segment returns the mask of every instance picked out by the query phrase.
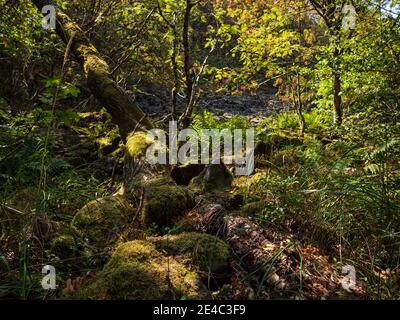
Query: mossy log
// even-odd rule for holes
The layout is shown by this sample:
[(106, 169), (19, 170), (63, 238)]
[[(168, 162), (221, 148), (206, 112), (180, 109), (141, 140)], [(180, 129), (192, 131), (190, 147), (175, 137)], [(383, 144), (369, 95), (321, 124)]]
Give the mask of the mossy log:
[(111, 115), (114, 123), (118, 126), (121, 135), (124, 139), (136, 128), (152, 129), (152, 124), (145, 114), (132, 100), (129, 96), (112, 78), (108, 65), (96, 48), (87, 38), (83, 30), (51, 0), (32, 0), (32, 3), (41, 11), (44, 6), (49, 5), (55, 5), (57, 14), (56, 19), (56, 32), (66, 44), (68, 44), (76, 59), (83, 68), (84, 74), (88, 87), (96, 98), (107, 110)]

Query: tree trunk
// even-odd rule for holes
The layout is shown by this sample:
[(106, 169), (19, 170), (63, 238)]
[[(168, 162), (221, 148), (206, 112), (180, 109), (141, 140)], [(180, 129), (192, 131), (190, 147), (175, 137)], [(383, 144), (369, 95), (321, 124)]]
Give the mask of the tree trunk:
[(303, 103), (301, 97), (300, 81), (298, 76), (297, 91), (297, 113), (299, 121), (300, 129), (299, 127), (301, 136), (304, 136), (306, 127), (305, 118), (303, 112)]
[(41, 11), (45, 5), (55, 5), (57, 13), (57, 21), (56, 32), (66, 44), (70, 44), (71, 50), (82, 67), (88, 87), (97, 100), (103, 105), (111, 115), (114, 123), (118, 125), (120, 133), (125, 140), (129, 133), (136, 128), (148, 129), (152, 129), (152, 124), (143, 111), (136, 105), (125, 91), (112, 79), (107, 62), (102, 57), (98, 51), (89, 41), (86, 37), (84, 31), (75, 23), (51, 0), (32, 0), (32, 3)]
[(182, 32), (184, 55), (184, 69), (186, 80), (186, 110), (183, 116), (182, 121), (182, 125), (184, 129), (190, 126), (192, 116), (194, 99), (193, 92), (193, 82), (191, 69), (190, 62), (189, 34), (190, 17), (193, 6), (190, 0), (186, 0), (186, 4), (184, 20), (183, 33)]
[(334, 121), (336, 126), (341, 126), (343, 120), (342, 107), (342, 99), (340, 94), (341, 92), (341, 77), (339, 72), (335, 71), (334, 72)]

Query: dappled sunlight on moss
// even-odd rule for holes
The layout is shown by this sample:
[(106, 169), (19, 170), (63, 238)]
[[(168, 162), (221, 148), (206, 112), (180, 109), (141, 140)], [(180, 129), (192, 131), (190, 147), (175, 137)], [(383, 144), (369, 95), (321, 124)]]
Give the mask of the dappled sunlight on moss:
[(178, 218), (184, 215), (185, 212), (189, 210), (194, 206), (194, 202), (192, 194), (185, 187), (170, 185), (163, 185), (153, 184), (145, 188), (145, 199), (142, 214), (142, 220), (145, 226), (150, 226), (154, 224), (160, 227), (169, 226)]
[(190, 233), (185, 233), (169, 236), (165, 236), (161, 238), (153, 238), (151, 241), (155, 243), (157, 248), (170, 254), (175, 256), (179, 256), (186, 264), (197, 266), (201, 271), (212, 272), (227, 268), (230, 254), (229, 246), (223, 241), (214, 236), (206, 234), (192, 232)]
[(204, 299), (210, 296), (197, 275), (172, 258), (163, 256), (160, 252), (156, 250), (154, 245), (148, 242), (142, 241), (132, 241), (120, 245), (102, 271), (98, 273), (94, 281), (86, 285), (79, 290), (74, 297), (80, 299), (132, 299), (136, 300), (151, 299), (179, 299), (183, 297), (191, 299)]
[(80, 238), (88, 248), (93, 248), (93, 246), (99, 250), (103, 248), (111, 246), (122, 239), (125, 233), (129, 234), (129, 238), (137, 238), (143, 233), (139, 228), (139, 222), (135, 220), (136, 216), (136, 211), (129, 202), (123, 196), (111, 196), (99, 199), (90, 202), (77, 212), (70, 225), (77, 230)]
[(138, 132), (128, 137), (126, 144), (126, 149), (128, 153), (130, 156), (135, 158), (144, 157), (149, 146), (153, 145), (153, 140), (151, 140), (147, 133), (143, 132)]

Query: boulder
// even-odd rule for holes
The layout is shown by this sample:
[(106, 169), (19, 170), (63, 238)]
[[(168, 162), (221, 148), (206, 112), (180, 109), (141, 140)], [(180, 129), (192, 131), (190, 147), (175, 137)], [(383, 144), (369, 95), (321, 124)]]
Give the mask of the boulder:
[(146, 132), (144, 132), (140, 131), (131, 135), (127, 138), (126, 146), (126, 150), (129, 156), (133, 158), (138, 158), (145, 157), (146, 155), (147, 150), (154, 142)]
[(146, 241), (140, 241), (136, 240), (119, 245), (109, 261), (97, 275), (94, 280), (82, 286), (73, 296), (74, 299), (115, 300), (143, 300), (192, 299), (210, 299), (209, 293), (200, 279), (196, 272), (189, 271), (184, 265), (171, 257), (167, 257), (162, 254), (156, 249), (155, 245)]
[(145, 191), (144, 202), (141, 216), (143, 224), (147, 227), (155, 226), (162, 227), (171, 226), (177, 219), (181, 217), (189, 210), (193, 208), (195, 204), (194, 201), (193, 196), (189, 190), (185, 187), (168, 184), (149, 183), (144, 189)]
[(61, 235), (57, 235), (51, 239), (50, 243), (50, 247), (51, 253), (56, 255), (58, 257), (63, 260), (66, 259), (71, 259), (75, 257), (78, 251), (77, 243), (76, 243), (75, 239), (72, 235), (68, 234), (59, 234)]
[(233, 177), (232, 173), (228, 170), (224, 164), (212, 164), (207, 166), (201, 173), (190, 182), (190, 188), (196, 191), (201, 193), (213, 191), (222, 191), (230, 189), (233, 181)]
[(71, 229), (75, 230), (81, 243), (85, 248), (89, 250), (88, 254), (94, 254), (93, 250), (98, 251), (102, 251), (107, 247), (111, 248), (129, 232), (129, 239), (136, 239), (142, 235), (142, 232), (138, 226), (139, 222), (135, 220), (137, 211), (124, 196), (108, 196), (90, 202), (77, 212), (71, 223)]
[(220, 273), (226, 270), (229, 265), (230, 251), (229, 247), (225, 242), (214, 236), (208, 234), (192, 232), (175, 235), (171, 235), (158, 238), (154, 238), (151, 240), (159, 250), (167, 252), (169, 255), (178, 256), (187, 265), (195, 266), (202, 271), (214, 273)]

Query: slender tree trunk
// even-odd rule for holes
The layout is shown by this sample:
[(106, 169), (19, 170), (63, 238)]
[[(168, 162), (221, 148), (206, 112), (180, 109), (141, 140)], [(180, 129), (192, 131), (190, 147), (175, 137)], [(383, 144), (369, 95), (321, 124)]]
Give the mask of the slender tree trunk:
[[(341, 86), (341, 77), (340, 73), (337, 69), (333, 71), (334, 80), (334, 84), (333, 88), (334, 96), (334, 121), (336, 126), (341, 126), (343, 119), (342, 107)], [(334, 54), (334, 59), (336, 60), (340, 54), (338, 49), (335, 49)]]
[[(301, 90), (301, 80), (300, 75), (298, 71), (296, 71), (296, 86), (297, 108), (297, 112), (299, 120), (300, 130), (300, 136), (304, 136), (305, 131), (306, 127), (305, 120), (303, 112), (302, 91)], [(298, 6), (298, 31), (302, 34), (303, 34), (303, 30), (301, 16), (301, 12), (303, 12), (302, 7), (301, 9), (301, 4), (299, 1)], [(303, 67), (303, 59), (301, 55), (299, 57), (299, 61), (300, 67)], [(300, 48), (301, 47), (303, 46), (302, 40), (302, 37), (299, 37), (298, 43)]]
[(297, 87), (297, 111), (299, 120), (300, 128), (300, 134), (303, 136), (305, 132), (306, 126), (305, 120), (303, 112), (303, 104), (301, 94), (301, 87), (300, 76), (301, 75), (297, 74)]
[(164, 21), (172, 31), (173, 35), (173, 46), (171, 55), (171, 59), (173, 70), (174, 82), (174, 86), (171, 93), (172, 99), (171, 116), (173, 121), (177, 120), (177, 100), (178, 94), (180, 90), (179, 75), (179, 68), (177, 58), (179, 47), (179, 42), (176, 21), (176, 17), (174, 18), (174, 22), (170, 22), (165, 16), (160, 5), (159, 1), (157, 1), (159, 14)]
[(55, 5), (57, 13), (57, 19), (56, 32), (66, 44), (70, 43), (71, 49), (76, 59), (83, 68), (84, 74), (88, 87), (96, 98), (107, 110), (111, 115), (114, 123), (118, 125), (121, 136), (124, 140), (134, 128), (151, 129), (152, 124), (143, 111), (136, 105), (125, 91), (112, 79), (107, 62), (102, 57), (96, 48), (89, 41), (86, 37), (84, 31), (74, 22), (51, 0), (32, 0), (32, 3), (41, 11), (45, 5)]
[(305, 120), (303, 112), (303, 105), (301, 100), (300, 81), (299, 76), (297, 73), (296, 79), (297, 80), (293, 79), (291, 75), (288, 76), (289, 86), (289, 93), (291, 94), (292, 106), (298, 118), (299, 124), (299, 133), (303, 136), (305, 132)]
[(182, 35), (183, 39), (184, 59), (184, 69), (186, 80), (186, 110), (183, 116), (182, 121), (182, 125), (185, 129), (190, 125), (193, 109), (193, 104), (194, 100), (193, 93), (193, 82), (190, 61), (189, 33), (190, 17), (191, 11), (193, 7), (191, 0), (186, 0), (186, 6), (185, 11), (183, 31)]
[(177, 60), (178, 48), (178, 37), (176, 27), (174, 24), (173, 31), (173, 37), (174, 35), (173, 44), (173, 50), (171, 55), (171, 59), (173, 68), (174, 80), (174, 87), (172, 91), (172, 108), (171, 110), (172, 120), (177, 120), (177, 101), (178, 93), (180, 89), (179, 81), (178, 64)]

